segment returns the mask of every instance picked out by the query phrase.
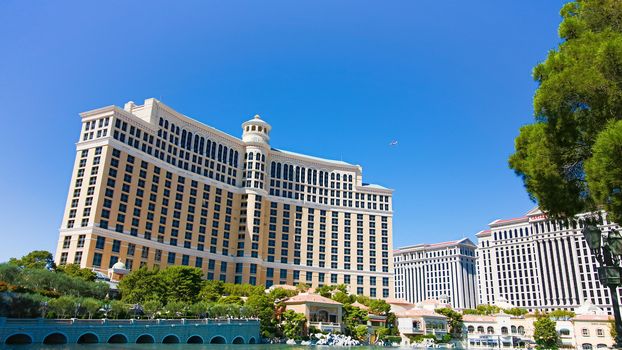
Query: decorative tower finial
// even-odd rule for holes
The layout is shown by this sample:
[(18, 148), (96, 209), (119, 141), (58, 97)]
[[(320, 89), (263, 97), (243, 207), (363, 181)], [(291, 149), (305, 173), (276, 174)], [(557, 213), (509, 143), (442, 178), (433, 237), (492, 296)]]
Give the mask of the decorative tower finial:
[(271, 126), (266, 122), (257, 114), (252, 119), (247, 121), (242, 124), (243, 134), (242, 138), (244, 142), (249, 143), (258, 143), (269, 144), (269, 135), (271, 130)]

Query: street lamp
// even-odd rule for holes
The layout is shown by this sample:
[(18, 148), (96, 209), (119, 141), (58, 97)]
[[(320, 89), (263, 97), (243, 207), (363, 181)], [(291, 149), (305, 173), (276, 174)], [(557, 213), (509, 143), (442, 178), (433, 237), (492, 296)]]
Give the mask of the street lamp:
[(604, 237), (602, 232), (595, 222), (586, 222), (582, 232), (589, 248), (592, 252), (599, 264), (598, 271), (599, 280), (601, 284), (609, 288), (611, 297), (615, 321), (615, 327), (616, 331), (615, 344), (615, 348), (622, 348), (622, 318), (620, 313), (620, 309), (618, 291), (618, 287), (622, 285), (621, 273), (622, 269), (620, 265), (622, 261), (622, 236), (619, 231), (611, 229), (609, 233)]

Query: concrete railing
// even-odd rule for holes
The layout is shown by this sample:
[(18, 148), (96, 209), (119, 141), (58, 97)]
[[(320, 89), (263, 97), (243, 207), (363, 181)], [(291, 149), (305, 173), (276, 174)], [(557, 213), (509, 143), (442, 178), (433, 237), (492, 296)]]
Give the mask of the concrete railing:
[(30, 319), (20, 318), (20, 319), (0, 317), (0, 326), (24, 327), (41, 326), (59, 326), (63, 325), (90, 326), (97, 326), (102, 325), (111, 326), (120, 325), (124, 326), (167, 325), (201, 325), (224, 324), (254, 324), (260, 321), (254, 318), (238, 319), (221, 319), (223, 318), (211, 319), (206, 318), (204, 319), (78, 319), (74, 318), (68, 319), (50, 319), (36, 318)]

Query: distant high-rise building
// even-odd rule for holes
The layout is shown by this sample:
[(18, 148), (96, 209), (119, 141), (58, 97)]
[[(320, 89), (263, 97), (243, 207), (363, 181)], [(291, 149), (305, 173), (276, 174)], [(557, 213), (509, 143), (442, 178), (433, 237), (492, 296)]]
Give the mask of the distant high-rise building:
[[(611, 313), (611, 301), (608, 289), (601, 286), (597, 274), (597, 262), (589, 250), (581, 232), (583, 226), (580, 214), (573, 220), (551, 220), (539, 209), (535, 208), (522, 217), (508, 220), (496, 220), (489, 224), (490, 229), (479, 232), (477, 253), (478, 263), (478, 286), (479, 302), (485, 304), (493, 304), (500, 299), (504, 300), (517, 307), (525, 308), (531, 311), (548, 311), (556, 309), (565, 309), (572, 310), (580, 306), (586, 300), (606, 310)], [(601, 226), (605, 231), (618, 226), (607, 221), (605, 216), (605, 220)]]
[(110, 106), (82, 113), (82, 126), (55, 260), (58, 265), (73, 263), (105, 272), (118, 262), (123, 262), (127, 270), (135, 270), (142, 266), (188, 265), (202, 268), (205, 278), (231, 282), (261, 285), (306, 283), (314, 287), (330, 284), (346, 284), (354, 293), (387, 298), (393, 294), (392, 239), (392, 190), (363, 182), (362, 167), (344, 162), (323, 159), (272, 148), (269, 143), (272, 126), (257, 116), (242, 124), (242, 139), (236, 138), (183, 115), (154, 99), (148, 99), (141, 107), (129, 101), (123, 109)]
[(443, 300), (458, 309), (475, 308), (477, 302), (476, 265), (475, 244), (466, 237), (460, 240), (433, 244), (422, 244), (400, 248), (394, 251), (395, 287), (396, 298), (405, 300), (411, 303), (416, 303), (429, 299), (436, 299)]

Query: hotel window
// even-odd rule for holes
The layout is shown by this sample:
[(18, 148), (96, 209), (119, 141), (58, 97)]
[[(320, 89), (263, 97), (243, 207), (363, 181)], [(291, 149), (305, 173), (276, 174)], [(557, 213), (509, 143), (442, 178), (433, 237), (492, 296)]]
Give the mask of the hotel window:
[(589, 335), (589, 330), (585, 328), (583, 328), (582, 331), (582, 336), (584, 337), (588, 337)]
[(67, 252), (63, 252), (61, 255), (60, 260), (60, 265), (65, 265), (67, 262), (68, 254)]
[(597, 331), (597, 336), (600, 337), (604, 337), (604, 332), (602, 328), (598, 328)]
[(119, 260), (117, 256), (110, 256), (109, 264), (109, 268), (112, 268), (114, 264), (116, 264), (118, 261)]
[(98, 253), (94, 253), (93, 258), (93, 260), (92, 265), (96, 267), (100, 267), (101, 265), (102, 258), (102, 254)]
[(96, 249), (104, 249), (105, 243), (105, 237), (98, 236), (96, 242)]
[(68, 249), (70, 247), (71, 237), (72, 236), (65, 236), (63, 240), (63, 249)]
[(176, 254), (173, 252), (169, 252), (168, 254), (167, 263), (170, 264), (174, 264), (175, 262)]
[(82, 256), (82, 251), (79, 251), (75, 253), (74, 260), (73, 264), (79, 265), (81, 264)]

